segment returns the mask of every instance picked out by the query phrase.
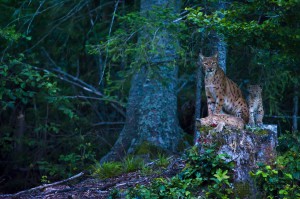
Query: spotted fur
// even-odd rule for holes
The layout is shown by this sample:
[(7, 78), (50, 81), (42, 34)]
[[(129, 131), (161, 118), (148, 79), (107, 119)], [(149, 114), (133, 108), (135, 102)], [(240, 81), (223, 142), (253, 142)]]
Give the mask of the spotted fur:
[(246, 101), (236, 83), (235, 83), (227, 77), (222, 69), (218, 65), (218, 59), (217, 54), (211, 57), (205, 57), (200, 54), (200, 61), (202, 64), (205, 74), (205, 90), (207, 98), (208, 110), (208, 115), (210, 116), (214, 114), (220, 114), (222, 110), (231, 115), (242, 118), (247, 124), (249, 120), (249, 112)]
[(249, 125), (252, 126), (258, 125), (259, 126), (263, 124), (263, 119), (264, 113), (262, 99), (262, 88), (258, 85), (247, 85), (247, 89), (249, 93), (249, 94), (247, 98), (248, 105), (250, 114)]
[(215, 130), (218, 132), (222, 131), (225, 126), (228, 128), (243, 129), (244, 129), (245, 123), (243, 119), (231, 115), (223, 114), (217, 114), (215, 115), (211, 115), (207, 117), (199, 119), (197, 119), (197, 127), (202, 126), (216, 126)]

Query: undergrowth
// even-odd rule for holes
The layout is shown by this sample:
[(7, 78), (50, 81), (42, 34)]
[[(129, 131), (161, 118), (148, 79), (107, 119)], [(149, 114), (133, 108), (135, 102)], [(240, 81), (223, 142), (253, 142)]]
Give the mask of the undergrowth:
[[(244, 196), (248, 197), (248, 193), (235, 195), (240, 191), (236, 190), (242, 185), (233, 183), (233, 162), (226, 162), (226, 155), (222, 154), (218, 154), (213, 146), (203, 146), (201, 153), (197, 147), (190, 148), (184, 156), (185, 166), (180, 173), (170, 178), (159, 177), (152, 180), (151, 185), (138, 185), (127, 190), (122, 190), (122, 193), (116, 189), (111, 193), (110, 198), (116, 198), (126, 196), (127, 199), (147, 199), (170, 198), (204, 198), (209, 199), (213, 198), (220, 199), (226, 199), (233, 198), (238, 199), (238, 196)], [(286, 199), (293, 199), (300, 198), (300, 135), (297, 133), (292, 134), (288, 132), (279, 138), (278, 156), (273, 164), (269, 165), (258, 165), (258, 169), (250, 172), (250, 176), (253, 178), (257, 191), (255, 194), (262, 199), (273, 199), (277, 198)], [(167, 158), (162, 154), (155, 164), (162, 167), (167, 165)], [(152, 167), (148, 167), (144, 165), (141, 169), (141, 173), (147, 175), (155, 173)]]
[(197, 196), (201, 196), (211, 198), (229, 198), (229, 195), (232, 194), (232, 173), (233, 163), (225, 162), (224, 155), (218, 155), (213, 148), (210, 147), (199, 154), (197, 147), (194, 147), (188, 151), (185, 157), (186, 165), (184, 169), (177, 175), (169, 179), (160, 177), (155, 179), (150, 186), (138, 185), (136, 187), (129, 189), (126, 198), (143, 198), (147, 199), (158, 198), (193, 198)]
[(285, 132), (287, 133), (279, 138), (279, 145), (278, 149), (279, 153), (274, 164), (270, 165), (259, 165), (259, 170), (250, 173), (254, 179), (257, 186), (262, 195), (262, 198), (268, 198), (272, 199), (274, 198), (293, 199), (300, 198), (300, 137), (299, 133), (293, 133)]
[(145, 167), (143, 160), (129, 156), (128, 156), (121, 162), (106, 162), (102, 164), (98, 163), (94, 164), (96, 165), (92, 167), (92, 176), (97, 177), (101, 179), (105, 179), (117, 176), (123, 173), (127, 173), (135, 171), (141, 169)]

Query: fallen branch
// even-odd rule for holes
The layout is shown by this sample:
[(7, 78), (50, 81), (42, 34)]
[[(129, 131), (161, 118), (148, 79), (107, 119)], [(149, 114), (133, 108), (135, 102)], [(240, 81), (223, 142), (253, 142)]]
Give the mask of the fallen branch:
[(37, 187), (32, 188), (27, 190), (21, 191), (17, 193), (13, 194), (0, 194), (0, 197), (15, 197), (20, 195), (23, 194), (31, 192), (42, 189), (52, 186), (64, 183), (75, 179), (80, 177), (84, 175), (84, 173), (82, 172), (78, 174), (71, 177), (67, 179), (55, 182), (54, 183), (41, 185)]
[(101, 122), (93, 124), (93, 126), (108, 125), (123, 125), (126, 123), (124, 122)]

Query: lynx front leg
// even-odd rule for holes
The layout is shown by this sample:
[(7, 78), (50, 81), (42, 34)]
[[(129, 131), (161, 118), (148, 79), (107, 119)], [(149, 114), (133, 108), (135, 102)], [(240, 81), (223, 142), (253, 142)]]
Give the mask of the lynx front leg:
[(250, 110), (250, 114), (249, 117), (250, 115), (249, 120), (249, 125), (253, 127), (255, 124), (254, 115), (254, 111), (252, 110)]
[(222, 94), (218, 96), (217, 95), (216, 101), (214, 114), (221, 114), (222, 109), (224, 105), (224, 99)]
[(208, 116), (209, 116), (213, 115), (215, 108), (215, 101), (213, 97), (210, 92), (210, 90), (209, 92), (206, 88), (207, 103), (208, 109)]
[(263, 124), (263, 120), (264, 112), (263, 107), (261, 104), (258, 108), (256, 116), (256, 123), (259, 127), (260, 126)]
[(233, 112), (234, 112), (236, 117), (241, 118), (243, 119), (245, 123), (248, 123), (249, 121), (249, 110), (247, 105), (244, 99), (243, 98), (239, 98), (235, 103)]

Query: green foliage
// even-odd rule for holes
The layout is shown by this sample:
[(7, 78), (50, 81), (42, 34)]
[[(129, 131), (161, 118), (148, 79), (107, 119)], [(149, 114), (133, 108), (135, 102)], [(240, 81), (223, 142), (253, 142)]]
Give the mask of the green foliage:
[(96, 165), (93, 169), (93, 173), (92, 175), (101, 179), (111, 178), (112, 177), (120, 175), (123, 171), (122, 164), (121, 162), (105, 162), (107, 163), (103, 163), (102, 165), (98, 163)]
[(286, 135), (279, 137), (279, 149), (281, 153), (276, 159), (276, 162), (272, 165), (260, 165), (258, 170), (250, 173), (255, 180), (258, 187), (264, 196), (268, 198), (278, 198), (278, 196), (281, 198), (300, 198), (300, 185), (299, 187), (300, 179), (300, 156), (299, 154), (300, 150), (299, 143), (300, 139), (299, 135), (286, 132)]
[[(111, 132), (119, 132), (121, 128), (108, 126), (93, 126), (100, 121), (124, 121), (123, 117), (106, 101), (113, 100), (126, 102), (132, 76), (141, 70), (144, 65), (151, 77), (161, 79), (161, 72), (155, 61), (168, 62), (163, 58), (170, 56), (166, 52), (174, 52), (179, 70), (179, 88), (183, 88), (178, 95), (179, 101), (183, 101), (187, 98), (194, 98), (195, 88), (195, 70), (200, 49), (207, 54), (214, 52), (212, 37), (215, 33), (223, 35), (227, 44), (228, 75), (242, 87), (245, 82), (262, 83), (264, 104), (266, 115), (283, 114), (290, 115), (293, 84), (299, 81), (300, 74), (299, 43), (300, 36), (299, 25), (299, 0), (281, 1), (283, 0), (231, 1), (225, 9), (217, 9), (219, 1), (185, 1), (192, 6), (199, 5), (200, 8), (190, 9), (187, 18), (183, 15), (177, 16), (168, 9), (158, 8), (142, 13), (138, 12), (138, 5), (132, 1), (122, 1), (124, 6), (119, 6), (111, 30), (111, 35), (107, 37), (110, 28), (113, 5), (110, 1), (59, 1), (55, 0), (43, 1), (11, 1), (3, 0), (0, 4), (1, 13), (0, 20), (0, 142), (1, 171), (10, 173), (12, 168), (27, 168), (28, 172), (21, 176), (21, 180), (28, 176), (33, 176), (25, 182), (36, 182), (44, 176), (50, 181), (66, 177), (77, 171), (85, 168), (106, 153), (114, 142), (117, 134)], [(298, 158), (298, 150), (287, 147), (289, 151), (277, 160), (295, 179), (299, 179)], [(137, 154), (149, 154), (153, 158), (162, 151), (146, 144), (138, 149)], [(100, 93), (107, 96), (101, 98), (78, 86), (79, 80), (91, 85)], [(17, 136), (18, 128), (17, 119), (21, 113), (25, 118), (25, 125), (20, 137)], [(160, 45), (160, 38), (169, 39), (176, 38), (180, 42), (167, 45)], [(135, 162), (129, 158), (127, 162), (128, 170), (133, 170)], [(60, 81), (68, 74), (74, 76), (76, 80)], [(297, 141), (293, 138), (287, 138), (287, 145)], [(98, 86), (99, 78), (104, 73), (103, 82)], [(146, 167), (142, 167), (146, 174), (152, 171)], [(16, 151), (17, 145), (22, 148), (21, 152)], [(216, 180), (217, 168), (212, 175)], [(222, 169), (222, 175), (227, 170), (229, 169)], [(2, 186), (0, 191), (7, 191)], [(58, 71), (65, 72), (63, 76)], [(172, 67), (173, 63), (166, 67)]]
[(0, 39), (1, 37), (8, 41), (17, 41), (21, 36), (21, 34), (16, 32), (15, 27), (13, 26), (8, 27), (3, 29), (0, 28)]
[(300, 16), (298, 11), (300, 7), (299, 1), (285, 1), (259, 0), (257, 1), (233, 1), (223, 9), (217, 9), (214, 1), (210, 1), (203, 3), (198, 7), (193, 9), (187, 8), (189, 12), (188, 17), (188, 21), (196, 25), (197, 31), (204, 37), (213, 37), (215, 32), (224, 37), (228, 47), (228, 53), (227, 58), (229, 64), (227, 69), (229, 76), (241, 85), (247, 82), (260, 83), (263, 87), (263, 98), (265, 106), (265, 113), (270, 115), (277, 114), (290, 114), (284, 106), (287, 97), (291, 91), (293, 85), (292, 81), (299, 78), (299, 68), (300, 60), (298, 54), (300, 35), (299, 22)]
[(11, 60), (8, 64), (0, 64), (1, 89), (0, 94), (0, 100), (1, 106), (4, 110), (8, 108), (13, 108), (19, 103), (23, 105), (26, 105), (36, 97), (44, 97), (47, 101), (47, 97), (53, 96), (60, 90), (57, 86), (57, 82), (53, 81), (53, 76), (50, 74), (40, 72), (34, 69), (32, 66), (22, 63), (22, 55), (20, 58)]
[(127, 173), (135, 171), (145, 167), (144, 165), (144, 161), (139, 158), (135, 158), (130, 156), (128, 156), (121, 162), (106, 162), (102, 164), (96, 163), (96, 165), (92, 167), (92, 175), (101, 179), (105, 179), (120, 175), (120, 174), (125, 173)]
[(152, 144), (149, 142), (145, 141), (143, 142), (137, 146), (134, 153), (136, 154), (134, 155), (149, 155), (151, 159), (152, 158), (157, 158), (157, 154), (160, 154), (161, 155), (165, 153), (165, 151), (161, 148), (159, 148), (159, 147)]
[(261, 166), (258, 171), (250, 173), (253, 178), (254, 178), (257, 185), (262, 192), (264, 196), (264, 197), (271, 198), (276, 198), (280, 195), (280, 198), (299, 198), (300, 196), (300, 188), (299, 186), (295, 181), (290, 173), (287, 173), (283, 170), (276, 168), (272, 168), (272, 167), (268, 165), (266, 166)]
[[(98, 45), (89, 45), (88, 48), (90, 54), (97, 54), (100, 52), (107, 52), (111, 63), (120, 63), (125, 67), (116, 73), (110, 72), (113, 71), (112, 64), (108, 64), (109, 69), (106, 72), (106, 79), (107, 85), (104, 92), (108, 95), (113, 95), (117, 91), (128, 90), (129, 81), (133, 75), (140, 71), (144, 67), (145, 67), (150, 78), (163, 79), (161, 76), (163, 74), (158, 67), (159, 63), (166, 63), (164, 67), (173, 68), (175, 63), (174, 59), (183, 56), (183, 50), (173, 38), (183, 37), (183, 34), (178, 34), (186, 28), (184, 21), (178, 21), (176, 24), (171, 22), (180, 17), (171, 10), (173, 9), (158, 7), (143, 12), (132, 12), (122, 16), (117, 16), (120, 21), (119, 27), (107, 41), (103, 41)], [(169, 42), (161, 42), (161, 38), (163, 38)]]
[(158, 154), (157, 166), (162, 167), (166, 167), (169, 163), (169, 161), (167, 157), (165, 157), (167, 156), (161, 153)]
[(144, 167), (144, 161), (142, 159), (133, 157), (134, 156), (127, 156), (123, 161), (123, 169), (125, 173), (127, 173), (138, 170), (139, 169)]
[(127, 198), (143, 198), (147, 199), (154, 198), (193, 198), (197, 196), (205, 196), (209, 198), (229, 198), (230, 194), (232, 194), (232, 189), (230, 179), (231, 174), (228, 175), (228, 171), (232, 172), (232, 163), (225, 162), (224, 155), (217, 155), (215, 150), (212, 148), (206, 148), (200, 155), (197, 147), (193, 147), (187, 154), (185, 158), (186, 164), (185, 168), (178, 174), (170, 179), (162, 178), (156, 178), (150, 186), (139, 185), (134, 188), (129, 190)]
[(43, 175), (45, 176), (42, 176), (41, 181), (41, 183), (46, 184), (50, 183), (50, 181), (49, 181), (47, 176)]
[(140, 171), (143, 176), (147, 176), (154, 173), (154, 171), (152, 167), (149, 167), (144, 165), (141, 169)]
[(300, 181), (300, 136), (298, 132), (293, 133), (293, 134), (289, 132), (286, 132), (286, 134), (280, 137), (279, 140), (279, 145), (278, 149), (280, 150), (282, 154), (277, 157), (277, 163), (280, 168), (284, 169), (287, 173), (291, 173), (294, 179), (296, 179), (299, 183)]
[(83, 143), (77, 146), (76, 150), (67, 154), (61, 154), (59, 157), (57, 162), (50, 162), (46, 160), (42, 160), (37, 162), (37, 164), (41, 173), (45, 174), (45, 176), (49, 175), (49, 180), (52, 179), (62, 176), (68, 177), (75, 173), (79, 171), (87, 168), (89, 164), (93, 163), (96, 159), (95, 158), (95, 153), (93, 148), (91, 148), (91, 143), (87, 143), (83, 144)]

